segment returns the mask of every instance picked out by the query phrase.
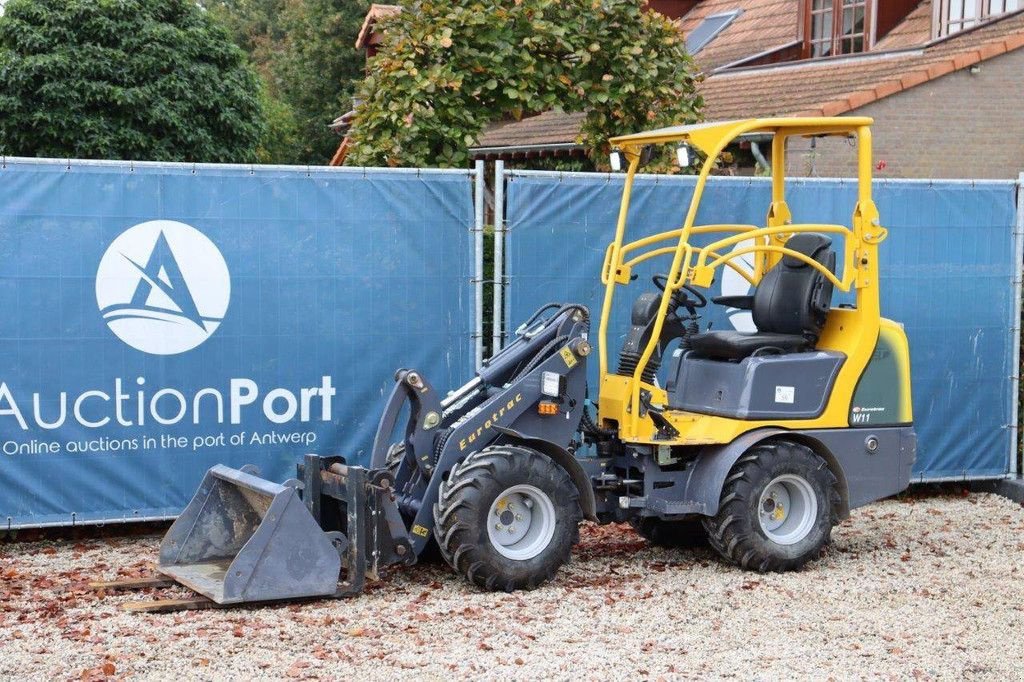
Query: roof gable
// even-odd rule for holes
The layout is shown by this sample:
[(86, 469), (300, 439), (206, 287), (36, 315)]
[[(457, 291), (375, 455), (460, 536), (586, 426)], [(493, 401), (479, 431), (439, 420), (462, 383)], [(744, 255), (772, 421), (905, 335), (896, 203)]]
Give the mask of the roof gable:
[(355, 45), (356, 49), (362, 49), (371, 44), (374, 33), (373, 28), (377, 21), (382, 18), (395, 15), (402, 11), (401, 7), (397, 5), (379, 4), (373, 3), (370, 7), (361, 26)]

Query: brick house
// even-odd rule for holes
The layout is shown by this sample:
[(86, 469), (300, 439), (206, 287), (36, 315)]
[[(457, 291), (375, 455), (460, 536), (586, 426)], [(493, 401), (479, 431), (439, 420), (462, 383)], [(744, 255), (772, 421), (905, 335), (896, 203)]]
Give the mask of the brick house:
[[(1024, 170), (1024, 22), (1024, 0), (699, 0), (687, 3), (678, 20), (692, 54), (706, 78), (701, 86), (707, 120), (796, 115), (865, 115), (875, 117), (874, 143), (878, 177), (932, 177), (1011, 178)], [(483, 133), (472, 151), (479, 158), (515, 160), (540, 156), (583, 155), (579, 139), (583, 114), (551, 111), (524, 120), (493, 126)], [(853, 175), (855, 162), (844, 141), (831, 139), (795, 142), (787, 151), (789, 173), (796, 175)], [(736, 150), (737, 173), (750, 173), (762, 152), (755, 141)]]

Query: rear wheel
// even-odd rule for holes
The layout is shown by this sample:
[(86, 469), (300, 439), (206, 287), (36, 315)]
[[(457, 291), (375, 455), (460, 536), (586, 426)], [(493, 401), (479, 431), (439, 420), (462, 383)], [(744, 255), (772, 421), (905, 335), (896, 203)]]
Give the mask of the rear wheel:
[(651, 517), (630, 521), (633, 528), (653, 545), (668, 548), (692, 548), (707, 545), (707, 537), (700, 518), (669, 521)]
[(572, 546), (578, 541), (578, 528), (582, 518), (576, 487), (566, 471), (547, 456), (532, 449), (515, 446), (493, 446), (471, 454), (455, 468), (441, 487), (438, 503), (434, 507), (436, 539), (442, 555), (451, 566), (471, 582), (488, 590), (532, 589), (551, 579), (559, 568), (568, 561)]
[(839, 498), (836, 478), (824, 460), (807, 447), (796, 443), (779, 441), (757, 445), (741, 456), (731, 470), (723, 487), (718, 514), (703, 521), (711, 545), (723, 557), (744, 568), (761, 572), (795, 570), (817, 557), (825, 544), (829, 542), (832, 527), (838, 522)]

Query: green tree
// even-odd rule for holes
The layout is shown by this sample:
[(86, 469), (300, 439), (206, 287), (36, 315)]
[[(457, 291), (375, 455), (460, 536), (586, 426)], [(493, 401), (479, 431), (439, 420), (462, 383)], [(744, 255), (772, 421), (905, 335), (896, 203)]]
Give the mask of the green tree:
[(327, 126), (335, 117), (350, 110), (355, 85), (363, 76), (365, 56), (353, 46), (370, 3), (362, 0), (205, 0), (204, 5), (228, 26), (236, 43), (243, 48), (266, 83), (265, 97), (270, 110), (267, 135), (261, 149), (261, 158), (269, 162), (323, 164), (332, 156), (340, 140)]
[(302, 163), (324, 164), (331, 158), (340, 141), (338, 135), (326, 127), (334, 118), (350, 110), (355, 87), (364, 75), (365, 55), (354, 47), (358, 32), (369, 6), (368, 2), (348, 0), (288, 0), (282, 19), (287, 33), (287, 47), (275, 63), (275, 73), (282, 98), (294, 111), (301, 143)]
[(662, 15), (646, 11), (638, 0), (519, 0), (499, 3), (482, 0), (410, 0), (400, 14), (381, 23), (385, 40), (357, 94), (363, 103), (358, 108), (349, 163), (360, 165), (399, 165), (464, 166), (469, 161), (468, 150), (486, 124), (551, 109), (587, 112), (581, 139), (593, 153), (602, 150), (609, 134), (697, 120), (702, 102), (696, 90), (696, 71), (677, 28)]
[(3, 154), (67, 157), (222, 162), (253, 162), (264, 127), (258, 79), (222, 26), (191, 0), (9, 0), (0, 21), (0, 150)]

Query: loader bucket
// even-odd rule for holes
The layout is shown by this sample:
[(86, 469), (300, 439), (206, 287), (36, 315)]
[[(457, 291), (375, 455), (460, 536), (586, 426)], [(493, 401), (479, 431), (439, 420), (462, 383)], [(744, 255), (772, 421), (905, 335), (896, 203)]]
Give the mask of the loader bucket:
[(241, 470), (217, 464), (207, 472), (197, 493), (161, 541), (158, 570), (219, 604), (287, 599), (332, 595), (337, 588), (341, 566), (339, 551), (331, 541), (338, 533), (325, 533), (304, 505), (296, 488), (267, 481)]

